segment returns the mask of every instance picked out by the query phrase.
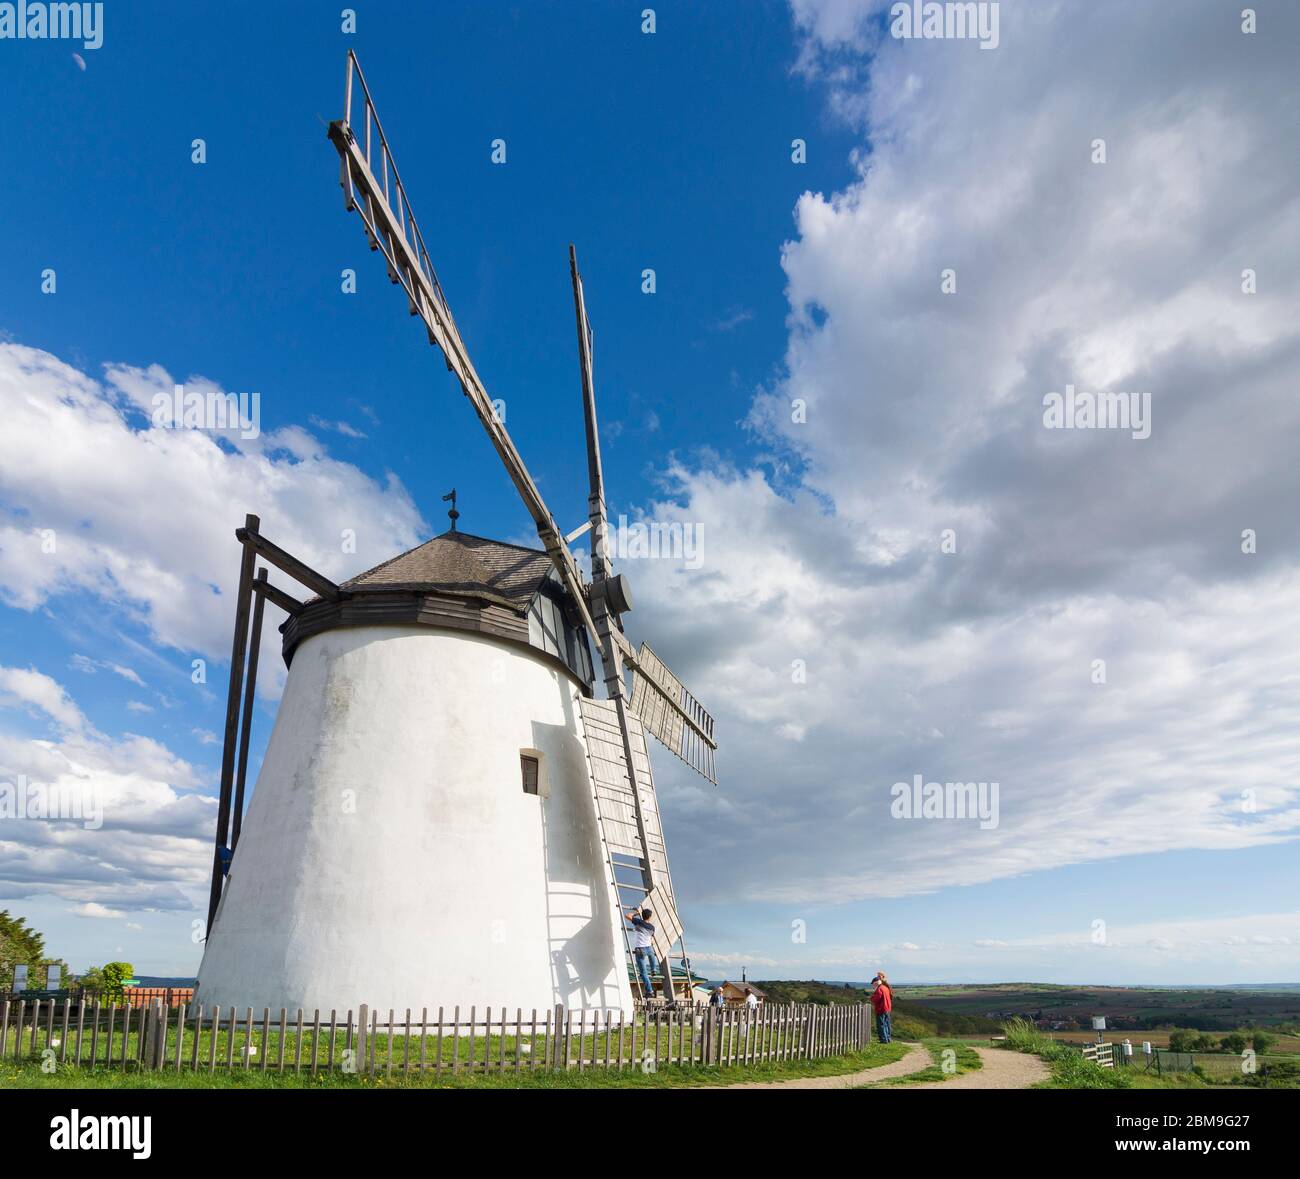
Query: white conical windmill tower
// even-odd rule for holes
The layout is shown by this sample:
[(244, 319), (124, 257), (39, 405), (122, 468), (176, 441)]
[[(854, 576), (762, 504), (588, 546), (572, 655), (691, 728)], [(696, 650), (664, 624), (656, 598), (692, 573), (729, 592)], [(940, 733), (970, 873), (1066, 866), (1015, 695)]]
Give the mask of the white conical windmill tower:
[[(474, 370), (441, 290), (354, 55), (349, 53), (345, 118), (330, 124), (348, 210), (359, 210), (370, 242), (446, 357), (536, 524), (543, 549), (525, 549), (457, 531), (454, 497), (449, 531), (338, 586), (261, 536), (255, 515), (235, 534), (243, 545), (206, 946), (195, 1000), (209, 1005), (331, 1009), (362, 1002), (393, 1009), (500, 1003), (509, 1008), (590, 1007), (631, 1009), (623, 905), (632, 901), (653, 908), (666, 992), (673, 994), (668, 962), (682, 939), (645, 740), (647, 731), (712, 782), (714, 721), (648, 647), (632, 648), (619, 618), (632, 606), (626, 580), (612, 571), (592, 378), (591, 341), (576, 257), (570, 248), (591, 485), (588, 524), (562, 536)], [(290, 673), (246, 819), (241, 821), (258, 648), (265, 602), (288, 611), (282, 642)], [(259, 555), (315, 593), (305, 601), (290, 596), (253, 568)], [(592, 580), (584, 583), (567, 542), (592, 531)], [(354, 80), (361, 86), (364, 130), (359, 140), (352, 122)], [(600, 671), (595, 673), (588, 640), (597, 646)]]

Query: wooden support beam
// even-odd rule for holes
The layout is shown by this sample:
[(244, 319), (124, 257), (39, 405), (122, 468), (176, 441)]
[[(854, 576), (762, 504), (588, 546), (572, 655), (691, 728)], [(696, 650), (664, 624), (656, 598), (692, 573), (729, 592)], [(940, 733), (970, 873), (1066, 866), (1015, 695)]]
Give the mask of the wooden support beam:
[(335, 600), (340, 597), (340, 590), (337, 585), (293, 556), (258, 534), (255, 529), (242, 528), (235, 531), (237, 539), (250, 550), (324, 598)]
[[(220, 783), (219, 803), (209, 904), (205, 934), (210, 935), (222, 889), (222, 861), (228, 842), (239, 716), (252, 592), (253, 570), (256, 553), (254, 545), (244, 542), (237, 594)], [(256, 515), (247, 514), (245, 528), (238, 530), (246, 537), (256, 539), (260, 522)]]
[[(265, 599), (264, 592), (256, 592), (255, 598), (247, 664), (247, 673), (243, 702), (243, 714), (241, 727), (230, 846), (232, 855), (236, 848), (241, 832), (252, 717), (255, 699), (255, 687), (259, 656)], [(252, 586), (255, 591), (262, 591), (267, 584), (267, 568), (261, 567)]]
[(265, 598), (291, 615), (298, 614), (304, 607), (304, 603), (294, 598), (269, 582), (259, 578), (253, 585), (254, 592)]

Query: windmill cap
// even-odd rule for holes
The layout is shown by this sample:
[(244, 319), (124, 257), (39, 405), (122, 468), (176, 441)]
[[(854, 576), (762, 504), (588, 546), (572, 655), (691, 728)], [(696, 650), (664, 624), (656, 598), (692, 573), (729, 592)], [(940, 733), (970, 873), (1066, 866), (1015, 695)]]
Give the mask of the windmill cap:
[(501, 605), (522, 613), (550, 573), (553, 563), (546, 552), (503, 543), (451, 529), (342, 583), (340, 588), (353, 593), (371, 591), (434, 591), (475, 598)]

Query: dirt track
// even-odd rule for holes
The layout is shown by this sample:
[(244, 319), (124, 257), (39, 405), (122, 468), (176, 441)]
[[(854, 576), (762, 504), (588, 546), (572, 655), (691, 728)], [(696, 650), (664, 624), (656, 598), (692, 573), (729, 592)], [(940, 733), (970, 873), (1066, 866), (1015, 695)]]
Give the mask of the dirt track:
[[(983, 1068), (940, 1082), (929, 1082), (910, 1085), (879, 1085), (879, 1089), (1024, 1089), (1048, 1076), (1048, 1066), (1037, 1057), (1007, 1050), (975, 1047), (983, 1063)], [(875, 1086), (877, 1082), (921, 1071), (933, 1063), (928, 1051), (919, 1045), (911, 1045), (906, 1055), (896, 1062), (850, 1074), (798, 1078), (785, 1081), (751, 1082), (719, 1087), (729, 1089), (842, 1089)]]
[(892, 1063), (850, 1074), (798, 1078), (786, 1081), (750, 1082), (720, 1087), (730, 1089), (838, 1089), (853, 1088), (890, 1077), (905, 1075), (928, 1067), (931, 1063), (929, 1052), (918, 1045), (912, 1045), (905, 1056)]
[(983, 1063), (983, 1067), (940, 1082), (930, 1082), (898, 1086), (883, 1086), (883, 1088), (912, 1089), (1023, 1089), (1045, 1079), (1049, 1072), (1048, 1066), (1036, 1056), (1003, 1049), (975, 1047)]

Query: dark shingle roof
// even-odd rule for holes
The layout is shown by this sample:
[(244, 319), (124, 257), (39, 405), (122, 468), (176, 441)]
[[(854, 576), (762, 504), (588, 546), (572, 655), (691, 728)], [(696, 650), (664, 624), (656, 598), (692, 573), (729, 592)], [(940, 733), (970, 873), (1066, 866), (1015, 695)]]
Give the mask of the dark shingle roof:
[(498, 542), (457, 531), (449, 531), (344, 582), (340, 588), (350, 592), (383, 591), (433, 591), (484, 599), (523, 612), (553, 567), (547, 552)]

